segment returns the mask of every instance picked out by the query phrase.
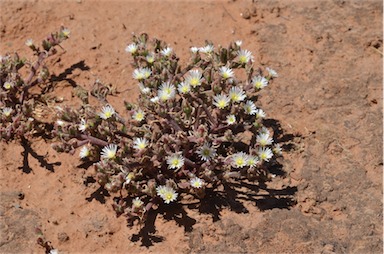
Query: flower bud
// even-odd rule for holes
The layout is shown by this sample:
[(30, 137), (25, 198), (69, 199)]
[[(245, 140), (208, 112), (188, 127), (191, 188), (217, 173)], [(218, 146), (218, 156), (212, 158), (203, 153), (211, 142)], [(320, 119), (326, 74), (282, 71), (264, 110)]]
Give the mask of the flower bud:
[(27, 46), (33, 50), (34, 50), (35, 52), (36, 48), (32, 39), (27, 39), (26, 43), (25, 41), (26, 46)]

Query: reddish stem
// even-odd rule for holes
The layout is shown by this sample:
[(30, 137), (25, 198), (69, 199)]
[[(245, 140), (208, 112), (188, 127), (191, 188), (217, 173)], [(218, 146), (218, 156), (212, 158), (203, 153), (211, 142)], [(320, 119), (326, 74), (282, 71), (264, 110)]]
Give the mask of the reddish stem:
[(109, 143), (105, 141), (98, 138), (97, 138), (83, 134), (81, 134), (80, 137), (81, 139), (86, 140), (87, 140), (92, 144), (100, 146), (107, 146), (108, 144)]
[(44, 52), (39, 53), (38, 60), (31, 68), (31, 71), (29, 75), (25, 81), (24, 82), (25, 86), (23, 88), (22, 95), (21, 93), (20, 103), (22, 104), (24, 100), (29, 88), (32, 87), (32, 80), (34, 76), (35, 76), (37, 71), (43, 62), (44, 60), (48, 55), (48, 53), (44, 51)]

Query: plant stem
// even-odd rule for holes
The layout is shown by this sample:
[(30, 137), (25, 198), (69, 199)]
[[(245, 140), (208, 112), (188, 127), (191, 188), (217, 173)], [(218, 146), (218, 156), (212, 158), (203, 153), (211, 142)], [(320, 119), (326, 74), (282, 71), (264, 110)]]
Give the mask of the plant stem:
[(24, 85), (20, 100), (21, 105), (22, 104), (24, 100), (29, 88), (32, 87), (32, 80), (34, 76), (35, 76), (37, 71), (43, 62), (44, 60), (48, 55), (48, 53), (44, 51), (39, 53), (38, 60), (31, 68), (31, 71), (28, 77), (27, 78), (24, 82), (25, 85)]
[(83, 134), (82, 133), (79, 137), (83, 140), (87, 140), (92, 144), (100, 146), (107, 146), (108, 144), (109, 143), (105, 141), (95, 137), (90, 136)]

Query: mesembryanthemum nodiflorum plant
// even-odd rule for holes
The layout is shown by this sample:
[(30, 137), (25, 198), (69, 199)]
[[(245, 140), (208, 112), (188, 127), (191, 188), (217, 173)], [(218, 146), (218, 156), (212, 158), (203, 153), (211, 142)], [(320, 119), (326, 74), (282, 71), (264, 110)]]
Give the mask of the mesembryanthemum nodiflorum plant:
[(126, 47), (126, 52), (132, 55), (134, 69), (132, 77), (137, 81), (141, 94), (136, 104), (126, 103), (127, 117), (118, 114), (111, 105), (106, 104), (97, 112), (90, 105), (85, 105), (79, 110), (64, 108), (59, 110), (59, 119), (56, 123), (55, 132), (63, 143), (54, 147), (59, 151), (73, 152), (75, 148), (80, 147), (80, 158), (98, 161), (95, 164), (97, 182), (110, 192), (119, 193), (120, 197), (113, 206), (118, 214), (126, 214), (130, 220), (137, 218), (142, 219), (153, 205), (163, 203), (171, 205), (190, 193), (199, 199), (204, 198), (207, 189), (215, 190), (224, 182), (247, 178), (253, 180), (268, 173), (267, 163), (282, 152), (280, 146), (273, 142), (271, 130), (263, 126), (264, 111), (257, 106), (257, 92), (267, 86), (277, 75), (273, 69), (267, 69), (265, 74), (259, 69), (254, 71), (252, 52), (241, 48), (241, 41), (231, 43), (229, 47), (215, 50), (213, 44), (207, 43), (203, 48), (192, 47), (190, 63), (183, 69), (179, 64), (178, 59), (172, 49), (163, 42), (155, 39), (149, 46), (147, 34), (133, 37), (133, 42)]

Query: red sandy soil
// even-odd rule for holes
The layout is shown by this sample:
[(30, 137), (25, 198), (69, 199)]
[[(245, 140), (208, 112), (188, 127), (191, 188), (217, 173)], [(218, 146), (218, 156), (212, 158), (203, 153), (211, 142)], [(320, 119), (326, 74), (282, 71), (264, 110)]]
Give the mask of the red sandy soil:
[(63, 97), (66, 104), (79, 105), (79, 100), (72, 96), (73, 84), (90, 88), (96, 79), (112, 84), (120, 93), (108, 100), (123, 113), (123, 99), (134, 102), (138, 95), (138, 88), (132, 77), (131, 58), (124, 50), (131, 38), (131, 34), (145, 32), (168, 43), (185, 63), (191, 46), (203, 46), (206, 39), (225, 46), (235, 40), (243, 40), (243, 47), (253, 52), (256, 65), (274, 68), (280, 77), (260, 93), (259, 105), (267, 112), (270, 123), (281, 127), (280, 140), (285, 148), (281, 169), (275, 169), (276, 176), (267, 186), (268, 193), (255, 185), (243, 188), (247, 195), (234, 194), (235, 206), (222, 201), (211, 200), (217, 209), (196, 209), (186, 206), (177, 207), (172, 211), (158, 210), (152, 223), (141, 231), (139, 226), (129, 228), (124, 217), (117, 218), (111, 206), (113, 197), (100, 193), (98, 184), (93, 181), (93, 168), (81, 168), (77, 156), (56, 153), (51, 147), (52, 141), (36, 138), (23, 147), (19, 142), (0, 143), (1, 230), (0, 253), (44, 253), (44, 249), (36, 243), (35, 227), (41, 228), (45, 236), (60, 253), (383, 253), (382, 172), (383, 168), (382, 145), (382, 100), (383, 4), (381, 0), (359, 1), (269, 1), (94, 1), (88, 0), (66, 1), (4, 1), (0, 2), (1, 21), (0, 34), (1, 41), (0, 54), (16, 51), (29, 58), (34, 57), (24, 44), (29, 37), (38, 42), (63, 25), (71, 29), (71, 38), (63, 43), (65, 54), (62, 50), (49, 61), (53, 75), (64, 77), (55, 82), (53, 96)]

